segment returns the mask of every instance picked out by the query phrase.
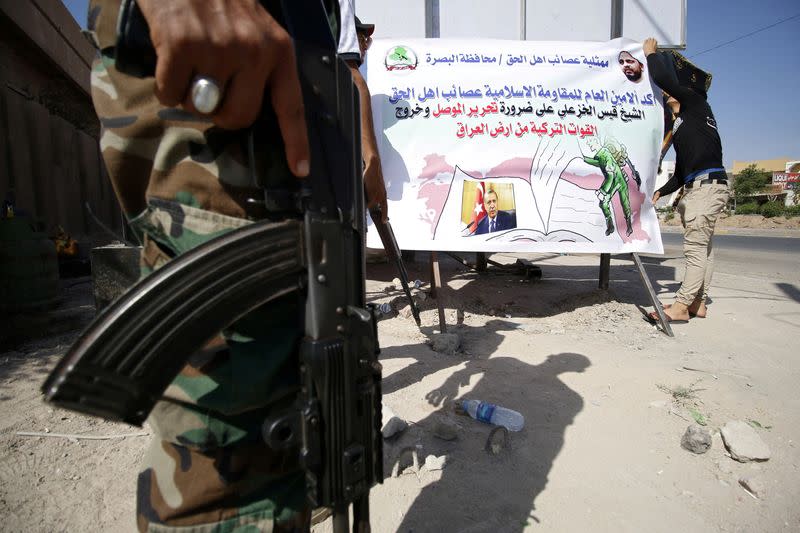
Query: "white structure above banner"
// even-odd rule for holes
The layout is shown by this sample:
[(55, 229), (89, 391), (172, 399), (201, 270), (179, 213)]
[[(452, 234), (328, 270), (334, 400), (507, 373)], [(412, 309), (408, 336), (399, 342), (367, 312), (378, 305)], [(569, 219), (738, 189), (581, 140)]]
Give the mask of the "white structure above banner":
[(490, 3), (483, 0), (425, 0), (400, 4), (386, 0), (359, 0), (356, 5), (356, 13), (362, 20), (376, 25), (375, 38), (488, 38), (539, 41), (604, 41), (619, 36), (641, 42), (648, 37), (655, 37), (663, 48), (686, 48), (686, 0), (571, 0), (567, 2), (554, 2), (550, 0), (496, 0)]

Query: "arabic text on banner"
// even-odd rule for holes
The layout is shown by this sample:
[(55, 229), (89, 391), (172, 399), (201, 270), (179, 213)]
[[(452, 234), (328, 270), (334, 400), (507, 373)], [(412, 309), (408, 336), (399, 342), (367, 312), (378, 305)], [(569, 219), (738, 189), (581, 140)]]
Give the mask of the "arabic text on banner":
[[(643, 252), (663, 252), (655, 210), (649, 200), (653, 193), (663, 126), (662, 94), (649, 78), (640, 43), (619, 39), (607, 43), (432, 39), (402, 40), (376, 40), (370, 49), (364, 69), (372, 96), (374, 119), (389, 199), (390, 219), (401, 248), (440, 251)], [(368, 246), (380, 247), (377, 232), (369, 231)]]

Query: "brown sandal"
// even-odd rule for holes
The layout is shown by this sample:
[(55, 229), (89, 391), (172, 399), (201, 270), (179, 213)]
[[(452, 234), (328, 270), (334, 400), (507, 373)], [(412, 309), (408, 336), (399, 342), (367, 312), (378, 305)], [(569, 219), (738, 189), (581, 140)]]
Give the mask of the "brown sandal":
[[(705, 319), (706, 315), (701, 316), (691, 311), (688, 311), (691, 318), (696, 318)], [(662, 306), (664, 310), (671, 308), (671, 304), (665, 304)]]

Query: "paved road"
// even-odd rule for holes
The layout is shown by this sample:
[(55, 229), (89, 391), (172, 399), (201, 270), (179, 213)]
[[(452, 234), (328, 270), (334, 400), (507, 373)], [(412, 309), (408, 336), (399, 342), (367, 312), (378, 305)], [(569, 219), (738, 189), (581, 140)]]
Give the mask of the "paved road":
[[(740, 274), (748, 276), (764, 276), (777, 279), (800, 281), (800, 238), (729, 235), (714, 235), (715, 261), (716, 269), (721, 272)], [(682, 257), (682, 235), (678, 233), (662, 233), (662, 239), (664, 243), (665, 255), (669, 257)]]

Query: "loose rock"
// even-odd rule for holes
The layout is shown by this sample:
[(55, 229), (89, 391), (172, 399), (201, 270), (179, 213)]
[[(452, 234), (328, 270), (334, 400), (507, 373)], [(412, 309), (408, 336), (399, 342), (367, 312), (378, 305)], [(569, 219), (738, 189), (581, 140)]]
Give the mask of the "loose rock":
[(454, 422), (445, 419), (438, 422), (434, 429), (434, 436), (443, 440), (450, 441), (457, 439), (459, 426)]
[(393, 411), (393, 410), (384, 404), (382, 407), (382, 427), (381, 431), (384, 439), (390, 438), (405, 430), (408, 426), (407, 422), (397, 416)]
[(400, 310), (398, 314), (403, 318), (407, 318), (406, 319), (411, 317), (413, 313), (410, 305), (406, 305), (405, 307)]
[(769, 448), (754, 429), (748, 423), (741, 421), (730, 421), (721, 428), (721, 433), (724, 443), (732, 458), (740, 462), (759, 461), (766, 461), (772, 456)]
[(441, 353), (451, 354), (449, 355), (455, 354), (460, 346), (460, 338), (458, 334), (452, 333), (441, 333), (437, 334), (433, 334), (428, 341), (434, 351)]
[(708, 430), (698, 425), (694, 424), (688, 427), (681, 440), (681, 446), (686, 449), (696, 454), (701, 454), (707, 452), (712, 443), (712, 436)]

